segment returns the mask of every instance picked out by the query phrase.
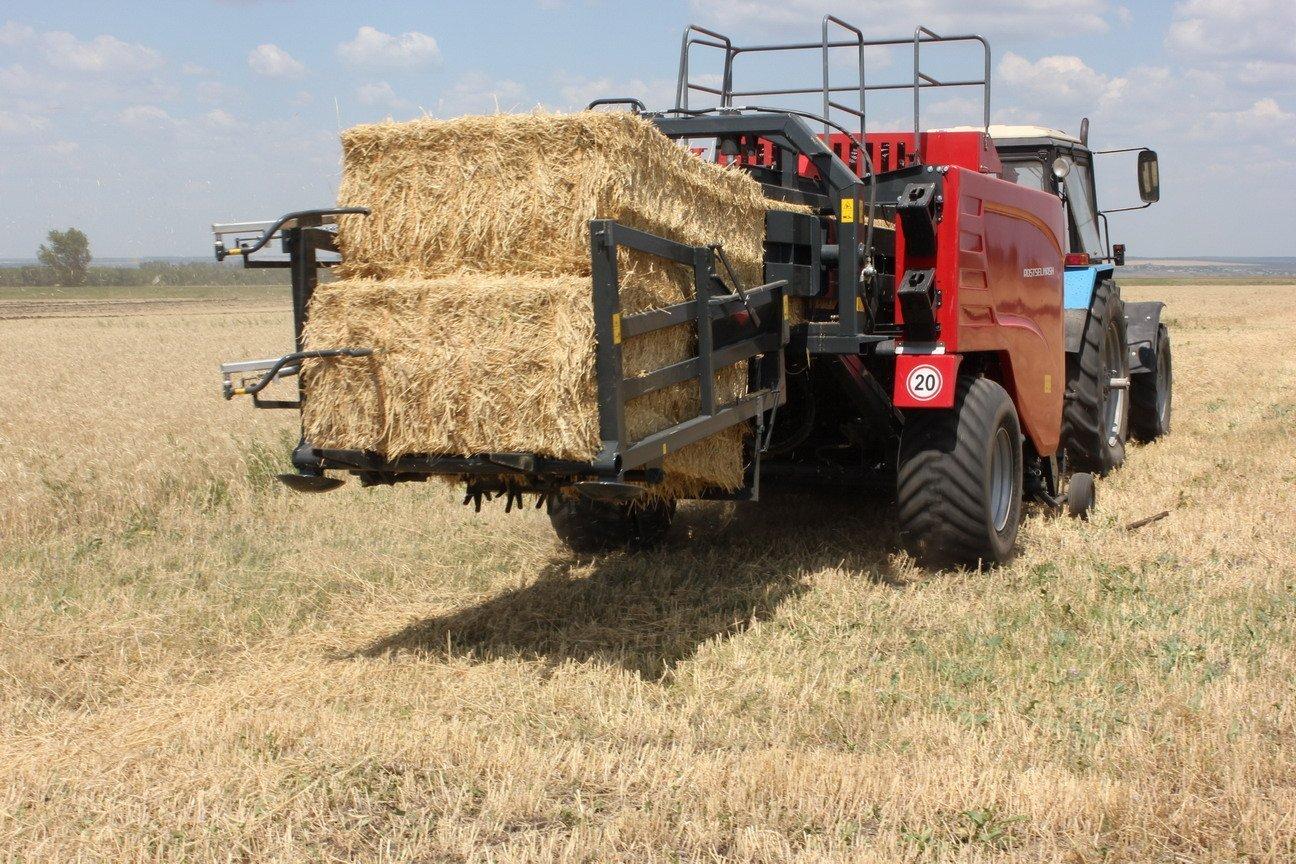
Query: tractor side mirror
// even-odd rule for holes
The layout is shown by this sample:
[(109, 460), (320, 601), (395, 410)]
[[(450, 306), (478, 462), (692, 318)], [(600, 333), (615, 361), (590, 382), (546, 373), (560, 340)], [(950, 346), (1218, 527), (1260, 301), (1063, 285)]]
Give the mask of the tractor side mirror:
[(1112, 248), (1112, 258), (1114, 266), (1125, 266), (1126, 247), (1125, 244), (1115, 244)]
[(1138, 181), (1140, 197), (1145, 204), (1151, 204), (1159, 201), (1159, 169), (1157, 153), (1148, 149), (1144, 149), (1139, 152), (1137, 159)]

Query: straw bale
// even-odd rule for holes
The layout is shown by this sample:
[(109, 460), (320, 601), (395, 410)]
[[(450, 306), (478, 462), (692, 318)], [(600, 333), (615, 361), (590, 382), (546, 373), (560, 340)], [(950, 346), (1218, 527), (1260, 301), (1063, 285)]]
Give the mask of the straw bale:
[[(372, 217), (345, 220), (338, 235), (345, 262), (338, 281), (318, 287), (311, 306), (306, 338), (309, 347), (353, 345), (379, 348), (374, 358), (309, 362), (304, 373), (306, 435), (317, 446), (372, 450), (392, 457), (412, 453), (472, 454), (488, 451), (532, 451), (559, 458), (588, 460), (598, 451), (588, 220), (606, 218), (690, 244), (721, 242), (746, 285), (760, 282), (766, 208), (773, 205), (750, 177), (700, 160), (633, 115), (588, 112), (572, 115), (530, 114), (388, 123), (357, 127), (343, 134), (344, 168), (339, 204), (369, 206)], [(741, 431), (730, 430), (667, 456), (665, 495), (692, 495), (707, 486), (736, 487), (742, 480)], [(619, 260), (623, 311), (630, 313), (680, 302), (693, 296), (689, 269), (624, 250)], [(627, 413), (628, 433), (636, 439), (698, 413), (697, 382), (688, 382), (630, 402)], [(696, 354), (693, 328), (685, 326), (625, 340), (625, 374), (636, 375)], [(745, 393), (746, 369), (743, 363), (717, 376), (717, 397), (726, 402)]]

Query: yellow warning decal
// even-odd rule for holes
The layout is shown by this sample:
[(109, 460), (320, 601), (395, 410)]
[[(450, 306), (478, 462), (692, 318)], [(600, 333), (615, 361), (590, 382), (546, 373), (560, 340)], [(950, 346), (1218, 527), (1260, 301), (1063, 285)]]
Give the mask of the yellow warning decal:
[(661, 448), (662, 455), (665, 456), (668, 454), (668, 445), (663, 441)]
[(1044, 393), (1049, 394), (1052, 392), (1052, 379), (1051, 375), (1044, 375)]
[(855, 306), (857, 312), (864, 312), (865, 310), (864, 304), (862, 298), (856, 295)]
[(613, 313), (612, 318), (613, 344), (618, 346), (622, 340), (621, 313)]
[(855, 202), (853, 198), (843, 198), (841, 201), (841, 212), (840, 221), (843, 223), (853, 223), (855, 220), (854, 206)]
[(783, 311), (783, 316), (786, 321), (790, 316), (790, 301), (788, 296), (784, 294), (782, 299)]

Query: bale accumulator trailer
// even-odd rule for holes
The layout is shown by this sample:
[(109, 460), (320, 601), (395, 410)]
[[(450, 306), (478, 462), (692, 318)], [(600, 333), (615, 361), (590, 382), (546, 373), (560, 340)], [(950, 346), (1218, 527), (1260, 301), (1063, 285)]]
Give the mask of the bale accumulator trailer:
[[(600, 451), (588, 462), (525, 452), (387, 454), (322, 448), (303, 438), (292, 455), (296, 472), (282, 479), (295, 490), (320, 492), (338, 486), (343, 472), (371, 486), (446, 476), (464, 482), (466, 504), (499, 498), (510, 509), (534, 493), (561, 537), (579, 552), (651, 546), (666, 537), (677, 502), (655, 493), (665, 455), (736, 425), (750, 430), (743, 488), (705, 492), (698, 497), (758, 500), (762, 486), (894, 488), (901, 541), (919, 560), (935, 565), (1003, 562), (1013, 552), (1024, 499), (1084, 516), (1093, 504), (1094, 476), (1119, 466), (1128, 434), (1151, 441), (1169, 429), (1171, 381), (1169, 338), (1157, 303), (1125, 304), (1111, 275), (1125, 253), (1101, 236), (1088, 139), (1045, 129), (990, 126), (990, 46), (979, 36), (942, 37), (920, 27), (911, 39), (866, 40), (857, 28), (828, 15), (818, 41), (740, 47), (721, 34), (694, 26), (684, 32), (675, 107), (652, 113), (636, 100), (607, 99), (590, 106), (628, 109), (651, 121), (661, 134), (755, 178), (769, 199), (803, 205), (805, 213), (771, 208), (766, 217), (764, 284), (745, 286), (727, 263), (722, 236), (707, 246), (689, 245), (600, 218), (589, 223)], [(250, 395), (259, 407), (300, 408), (304, 398), (269, 400), (262, 391), (305, 363), (368, 355), (371, 347), (352, 344), (305, 350), (301, 338), (320, 267), (334, 263), (336, 219), (365, 209), (299, 211), (274, 222), (215, 226), (218, 259), (237, 253), (248, 267), (281, 266), (291, 269), (296, 351), (281, 358), (224, 365), (225, 396)], [(618, 249), (658, 257), (692, 272), (693, 298), (672, 306), (627, 314), (621, 309)], [(626, 403), (689, 380), (698, 386), (698, 414), (638, 440), (627, 435)], [(759, 91), (734, 87), (736, 60), (779, 53), (821, 57), (820, 82)], [(628, 378), (622, 364), (623, 341), (672, 326), (694, 330), (697, 356)], [(947, 86), (980, 88), (984, 96), (980, 127), (923, 132), (919, 117), (922, 91)], [(979, 77), (942, 82), (920, 69), (922, 51), (953, 44), (979, 46), (985, 60)], [(864, 125), (867, 93), (904, 88), (913, 92), (913, 130), (869, 132)], [(864, 81), (864, 51), (877, 46), (913, 46), (911, 82), (875, 84)], [(746, 395), (722, 402), (713, 385), (718, 369), (747, 364)], [(1145, 207), (1159, 197), (1156, 155), (1139, 147), (1139, 188)], [(698, 50), (716, 52), (720, 62), (717, 86), (694, 81), (691, 67)], [(855, 80), (830, 82), (831, 53), (851, 52)], [(756, 104), (769, 98), (819, 98), (822, 113)], [(287, 257), (269, 261), (256, 255), (278, 238)], [(714, 98), (711, 108), (689, 106), (697, 92)]]

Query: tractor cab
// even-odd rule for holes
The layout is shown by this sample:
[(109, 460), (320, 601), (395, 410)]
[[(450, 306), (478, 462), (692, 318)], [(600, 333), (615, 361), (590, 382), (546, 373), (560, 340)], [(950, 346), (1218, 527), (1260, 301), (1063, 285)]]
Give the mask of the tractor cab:
[[(1093, 151), (1088, 147), (1088, 119), (1082, 122), (1080, 137), (1057, 130), (1035, 126), (991, 125), (987, 130), (994, 142), (1002, 164), (1003, 178), (1027, 187), (1057, 194), (1065, 200), (1068, 226), (1067, 266), (1074, 267), (1106, 262), (1119, 267), (1124, 263), (1124, 245), (1111, 245), (1106, 217), (1108, 213), (1145, 208), (1159, 200), (1159, 170), (1156, 152), (1146, 148), (1127, 148)], [(1137, 152), (1138, 186), (1142, 205), (1102, 210), (1098, 207), (1095, 180), (1096, 156)]]
[[(1160, 301), (1125, 301), (1115, 280), (1115, 267), (1125, 264), (1125, 245), (1110, 242), (1107, 214), (1145, 208), (1159, 200), (1159, 169), (1156, 151), (1143, 147), (1091, 151), (1088, 145), (1088, 118), (1081, 122), (1079, 137), (1048, 127), (995, 125), (985, 127), (999, 155), (1002, 179), (1059, 196), (1064, 202), (1066, 224), (1063, 293), (1069, 393), (1066, 424), (1072, 433), (1074, 461), (1101, 474), (1122, 463), (1127, 435), (1147, 442), (1161, 436), (1169, 427), (1170, 355), (1168, 329), (1160, 322), (1163, 305)], [(1095, 182), (1096, 156), (1137, 153), (1137, 182), (1141, 205), (1099, 209)], [(1074, 408), (1092, 402), (1083, 413)], [(1073, 442), (1089, 440), (1087, 447)]]

